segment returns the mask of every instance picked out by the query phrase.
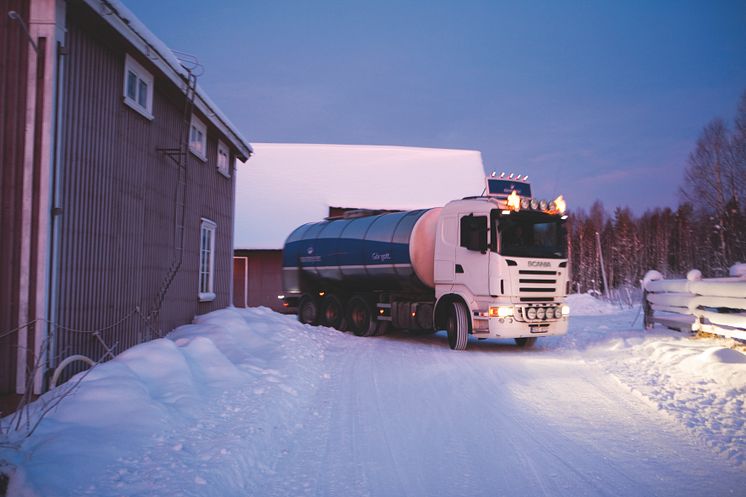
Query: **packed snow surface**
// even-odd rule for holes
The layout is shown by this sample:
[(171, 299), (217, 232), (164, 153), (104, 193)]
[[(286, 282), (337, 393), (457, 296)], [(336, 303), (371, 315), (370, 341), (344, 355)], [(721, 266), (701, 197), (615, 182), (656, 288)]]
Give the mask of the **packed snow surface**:
[[(45, 417), (31, 437), (12, 431), (0, 455), (13, 468), (8, 495), (65, 496), (213, 496), (513, 496), (740, 496), (746, 487), (746, 431), (743, 401), (746, 396), (746, 357), (723, 340), (690, 338), (664, 329), (642, 332), (638, 309), (620, 310), (586, 296), (570, 298), (573, 315), (568, 336), (540, 339), (535, 350), (522, 350), (509, 341), (470, 341), (467, 351), (450, 351), (443, 333), (418, 338), (401, 333), (375, 338), (359, 338), (327, 328), (301, 325), (293, 318), (264, 309), (226, 309), (200, 317), (162, 339), (137, 346), (86, 374), (75, 390)], [(35, 409), (59, 394), (58, 389), (33, 405)]]

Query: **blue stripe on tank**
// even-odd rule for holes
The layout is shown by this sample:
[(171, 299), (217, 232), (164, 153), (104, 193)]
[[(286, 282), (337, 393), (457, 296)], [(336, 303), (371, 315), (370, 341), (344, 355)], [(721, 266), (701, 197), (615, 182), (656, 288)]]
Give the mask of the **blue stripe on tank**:
[(372, 265), (383, 264), (410, 264), (409, 245), (386, 242), (378, 242), (367, 240), (333, 238), (329, 239), (321, 238), (322, 239), (302, 240), (288, 243), (285, 247), (283, 265), (287, 267), (296, 267), (300, 261), (300, 265), (309, 267), (324, 266)]

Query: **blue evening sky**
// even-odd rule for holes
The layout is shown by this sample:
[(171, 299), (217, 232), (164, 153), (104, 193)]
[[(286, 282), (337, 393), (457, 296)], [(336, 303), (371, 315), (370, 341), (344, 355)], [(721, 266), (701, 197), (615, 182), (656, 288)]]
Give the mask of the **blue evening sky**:
[(481, 150), (486, 169), (527, 173), (540, 197), (563, 193), (571, 207), (588, 207), (598, 197), (608, 209), (629, 204), (638, 214), (650, 206), (676, 206), (686, 160), (705, 124), (716, 116), (732, 121), (740, 96), (746, 89), (746, 3), (742, 1), (584, 1), (572, 2), (426, 1), (242, 1), (124, 0), (127, 6), (169, 47), (194, 54), (206, 68), (199, 82), (249, 141), (398, 145)]

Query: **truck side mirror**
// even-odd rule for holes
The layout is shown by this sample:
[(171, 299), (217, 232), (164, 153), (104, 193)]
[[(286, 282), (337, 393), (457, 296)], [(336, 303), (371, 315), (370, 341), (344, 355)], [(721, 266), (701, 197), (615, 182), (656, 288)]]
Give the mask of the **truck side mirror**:
[(488, 246), (488, 221), (487, 216), (476, 216), (470, 214), (467, 216), (462, 216), (460, 223), (460, 246), (473, 251), (478, 251), (482, 253), (486, 253)]

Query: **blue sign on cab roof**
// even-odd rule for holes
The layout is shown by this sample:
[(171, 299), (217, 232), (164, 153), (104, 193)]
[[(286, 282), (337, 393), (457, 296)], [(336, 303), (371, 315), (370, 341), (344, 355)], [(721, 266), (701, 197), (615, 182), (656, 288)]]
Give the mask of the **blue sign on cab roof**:
[(519, 182), (511, 180), (494, 178), (488, 178), (488, 191), (489, 195), (506, 196), (510, 194), (514, 189), (518, 195), (524, 197), (531, 197), (531, 188), (529, 183)]

